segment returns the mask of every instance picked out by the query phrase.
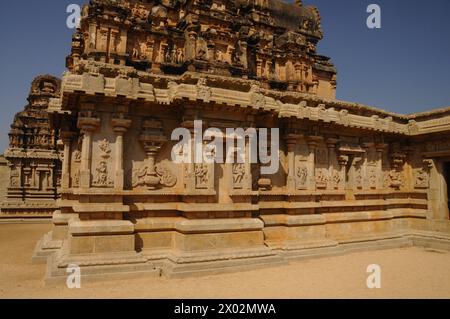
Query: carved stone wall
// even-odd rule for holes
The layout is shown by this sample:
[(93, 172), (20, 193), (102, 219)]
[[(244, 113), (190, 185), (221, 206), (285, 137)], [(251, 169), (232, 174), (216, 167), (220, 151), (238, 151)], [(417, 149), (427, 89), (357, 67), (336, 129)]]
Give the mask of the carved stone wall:
[[(52, 131), (57, 132), (62, 154), (60, 200), (54, 215), (54, 229), (37, 246), (35, 260), (43, 260), (58, 251), (49, 261), (49, 277), (64, 277), (67, 264), (74, 263), (83, 267), (83, 275), (132, 269), (182, 274), (247, 265), (271, 264), (306, 255), (344, 251), (348, 248), (407, 245), (419, 242), (449, 244), (450, 227), (444, 162), (450, 155), (447, 140), (450, 130), (443, 120), (437, 137), (428, 121), (439, 124), (437, 117), (449, 117), (449, 110), (427, 115), (404, 116), (353, 103), (334, 100), (335, 71), (328, 59), (316, 54), (316, 44), (322, 37), (319, 14), (315, 8), (273, 0), (263, 1), (239, 1), (201, 0), (144, 2), (140, 1), (93, 1), (84, 10), (80, 28), (73, 38), (73, 45), (59, 95), (49, 99), (48, 111)], [(247, 139), (242, 143), (246, 160), (242, 163), (196, 162), (194, 156), (204, 141), (197, 143), (196, 134), (204, 135), (209, 128), (226, 137), (216, 145), (223, 146), (233, 135), (228, 129), (252, 129), (259, 134), (265, 129), (279, 129), (279, 149), (270, 149), (279, 155), (279, 170), (273, 174), (263, 174), (264, 163), (248, 163), (251, 145)], [(12, 171), (13, 184), (31, 183), (34, 170), (26, 168)], [(170, 140), (175, 129), (182, 130), (190, 144), (175, 148), (177, 141)], [(189, 157), (190, 161), (178, 162), (172, 160), (172, 152)], [(211, 148), (205, 153), (218, 155), (218, 148)], [(236, 152), (221, 156), (236, 158)]]

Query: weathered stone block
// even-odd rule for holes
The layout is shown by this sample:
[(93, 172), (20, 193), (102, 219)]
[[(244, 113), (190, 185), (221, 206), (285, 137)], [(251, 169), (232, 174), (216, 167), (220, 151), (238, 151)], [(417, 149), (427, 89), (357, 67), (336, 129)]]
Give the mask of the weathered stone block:
[(177, 233), (175, 235), (175, 244), (174, 248), (184, 251), (204, 251), (220, 249), (246, 248), (264, 246), (264, 236), (262, 231), (241, 231), (243, 232), (223, 233), (197, 234), (188, 234), (188, 235)]
[(71, 236), (69, 240), (70, 253), (71, 255), (86, 254), (91, 254), (95, 252), (95, 238), (92, 236)]
[(94, 237), (94, 253), (107, 253), (126, 252), (135, 251), (135, 235), (113, 235), (111, 236), (98, 236)]

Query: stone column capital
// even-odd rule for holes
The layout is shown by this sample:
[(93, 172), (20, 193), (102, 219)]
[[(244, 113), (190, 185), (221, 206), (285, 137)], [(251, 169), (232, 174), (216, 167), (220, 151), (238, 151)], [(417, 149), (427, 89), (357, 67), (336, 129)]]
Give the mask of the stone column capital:
[(328, 148), (332, 149), (333, 147), (334, 149), (339, 142), (339, 139), (333, 138), (328, 138), (326, 141)]
[(292, 133), (288, 133), (284, 135), (283, 138), (286, 142), (286, 143), (291, 144), (297, 144), (298, 140), (303, 136), (300, 134)]
[(76, 133), (71, 131), (61, 131), (60, 134), (60, 138), (64, 144), (69, 144), (72, 140)]
[(114, 118), (111, 120), (111, 124), (115, 133), (119, 135), (121, 135), (125, 134), (130, 127), (132, 122), (131, 120), (122, 118)]
[(98, 128), (100, 125), (100, 119), (91, 117), (81, 117), (78, 119), (77, 126), (83, 133), (91, 133), (98, 129)]
[(309, 147), (314, 149), (317, 148), (319, 142), (323, 141), (324, 138), (321, 136), (315, 136), (311, 135), (312, 136), (308, 136), (306, 139)]
[(375, 147), (375, 143), (371, 142), (365, 142), (367, 143), (362, 143), (362, 148), (367, 150), (368, 149), (374, 148)]
[(382, 143), (377, 143), (376, 142), (375, 147), (378, 153), (379, 152), (383, 152), (388, 146), (388, 144)]

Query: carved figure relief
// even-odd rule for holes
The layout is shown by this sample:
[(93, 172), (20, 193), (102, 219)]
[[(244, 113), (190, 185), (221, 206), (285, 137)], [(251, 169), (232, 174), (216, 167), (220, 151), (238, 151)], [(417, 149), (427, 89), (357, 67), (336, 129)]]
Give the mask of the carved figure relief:
[(233, 169), (232, 167), (233, 175), (233, 179), (234, 187), (237, 188), (242, 188), (245, 175), (245, 164), (239, 163), (235, 164), (233, 164)]
[(334, 171), (332, 175), (332, 179), (334, 186), (335, 189), (338, 189), (341, 182), (341, 173), (339, 171), (335, 170)]
[(113, 181), (109, 178), (108, 173), (108, 166), (106, 161), (101, 161), (97, 167), (95, 171), (96, 171), (96, 173), (94, 177), (93, 186), (98, 187), (110, 187), (114, 185)]
[(263, 95), (261, 91), (261, 87), (258, 85), (252, 85), (250, 92), (251, 96), (251, 104), (255, 106), (255, 107), (264, 108), (266, 104), (266, 100), (264, 95)]
[(195, 168), (194, 170), (195, 176), (196, 188), (200, 189), (204, 189), (208, 188), (209, 176), (209, 172), (208, 165), (203, 163), (204, 164), (195, 164)]
[(188, 61), (195, 59), (196, 55), (196, 33), (194, 32), (189, 32), (187, 34), (185, 46), (185, 56)]
[(105, 159), (109, 158), (111, 153), (111, 151), (110, 144), (108, 140), (104, 139), (104, 140), (99, 141), (98, 146), (101, 152), (101, 154), (100, 156)]
[(377, 171), (375, 167), (371, 167), (369, 170), (369, 187), (373, 189), (375, 189), (377, 186)]
[(79, 151), (78, 149), (74, 151), (73, 156), (73, 161), (76, 163), (80, 163), (81, 161), (81, 154), (80, 149)]
[(316, 187), (319, 188), (327, 188), (328, 178), (327, 170), (325, 169), (317, 169), (316, 172)]
[(211, 93), (211, 88), (207, 86), (207, 81), (205, 78), (201, 78), (198, 80), (197, 87), (197, 99), (202, 100), (206, 102), (208, 102), (210, 101), (212, 92)]
[(403, 184), (403, 174), (400, 172), (394, 169), (391, 170), (384, 173), (384, 187), (386, 188), (390, 188), (399, 189)]
[(207, 61), (207, 55), (208, 51), (207, 44), (206, 40), (200, 37), (197, 39), (196, 50), (196, 58), (199, 60)]
[(169, 187), (174, 187), (177, 183), (177, 178), (166, 166), (162, 165), (156, 165), (155, 168), (157, 174), (160, 178), (160, 183), (162, 186)]
[(80, 172), (78, 169), (74, 174), (72, 181), (72, 185), (74, 188), (78, 188), (80, 185)]
[[(158, 183), (162, 186), (171, 188), (177, 184), (177, 177), (165, 166), (160, 164), (155, 166), (155, 171), (158, 178)], [(149, 186), (148, 184), (150, 183), (149, 178), (152, 178), (153, 175), (149, 167), (145, 165), (139, 169), (133, 169), (132, 184), (134, 188), (138, 187), (142, 187)], [(153, 181), (151, 184), (154, 185)]]
[(298, 185), (299, 187), (303, 187), (307, 186), (308, 176), (308, 170), (306, 166), (304, 165), (300, 165), (302, 166), (297, 167), (296, 174)]
[(92, 185), (96, 187), (110, 187), (114, 185), (114, 183), (109, 177), (108, 164), (107, 160), (111, 157), (111, 149), (109, 141), (105, 139), (98, 141), (97, 146), (100, 152), (100, 156), (102, 159), (98, 163), (94, 173)]
[(429, 176), (428, 172), (424, 169), (423, 168), (418, 170), (415, 173), (415, 187), (418, 188), (428, 188), (429, 186)]
[(145, 179), (147, 175), (148, 166), (143, 166), (142, 168), (133, 170), (132, 182), (132, 186), (135, 188), (140, 186), (144, 186), (146, 185), (146, 181)]

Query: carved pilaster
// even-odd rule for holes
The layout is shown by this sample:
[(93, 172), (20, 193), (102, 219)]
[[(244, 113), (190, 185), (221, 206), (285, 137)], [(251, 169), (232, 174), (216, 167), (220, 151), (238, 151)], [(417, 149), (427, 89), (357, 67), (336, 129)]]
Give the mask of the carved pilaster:
[(111, 124), (114, 130), (116, 136), (115, 151), (116, 155), (115, 156), (115, 171), (114, 188), (117, 190), (124, 190), (124, 159), (123, 139), (124, 135), (127, 131), (131, 125), (131, 120), (123, 118), (123, 114), (119, 114), (113, 118)]
[(307, 142), (309, 149), (309, 155), (307, 163), (308, 169), (309, 183), (308, 183), (310, 191), (311, 190), (315, 190), (316, 188), (316, 164), (315, 166), (316, 160), (316, 150), (318, 146), (319, 142), (323, 141), (323, 137), (319, 136), (308, 136), (307, 138)]
[(85, 111), (80, 114), (77, 125), (81, 132), (83, 136), (82, 143), (81, 162), (80, 169), (80, 188), (90, 188), (91, 184), (91, 174), (92, 152), (92, 137), (93, 133), (97, 130), (100, 125), (101, 120), (93, 116), (93, 108), (91, 105), (90, 107), (86, 107)]
[(287, 156), (288, 167), (287, 178), (286, 186), (289, 191), (293, 191), (296, 190), (296, 174), (295, 169), (296, 171), (295, 164), (295, 149), (299, 139), (301, 136), (297, 134), (289, 133), (284, 136), (286, 143), (288, 153)]
[(362, 188), (367, 190), (370, 189), (375, 189), (376, 187), (376, 173), (372, 166), (371, 167), (369, 161), (372, 159), (368, 157), (371, 155), (371, 150), (374, 148), (375, 144), (370, 142), (367, 142), (362, 144), (362, 148), (363, 148), (365, 152), (362, 157), (361, 168), (362, 181), (361, 186)]
[(33, 162), (30, 166), (31, 170), (31, 179), (30, 188), (36, 188), (37, 184), (37, 174), (36, 168), (37, 170), (37, 164)]
[(383, 187), (383, 154), (387, 146), (387, 144), (381, 143), (377, 143), (376, 145), (375, 143), (376, 155), (376, 169), (377, 177), (376, 181), (377, 185), (376, 184), (376, 189), (382, 189)]
[(346, 176), (342, 176), (342, 172), (337, 161), (336, 146), (337, 142), (338, 144), (338, 139), (330, 138), (325, 142), (327, 143), (328, 151), (329, 169), (329, 173), (330, 179), (329, 184), (331, 188), (337, 189), (341, 188), (343, 182)]
[[(229, 173), (232, 179), (232, 189), (244, 190), (249, 191), (252, 189), (252, 183), (251, 160), (251, 146), (250, 141), (246, 140), (245, 143), (245, 152), (244, 156), (243, 163), (233, 162), (235, 163), (228, 163), (226, 164), (229, 170)], [(211, 185), (212, 187), (215, 185)]]
[(62, 171), (61, 186), (64, 190), (70, 188), (70, 181), (71, 159), (71, 145), (74, 134), (73, 132), (69, 132), (65, 131), (66, 132), (61, 132), (60, 136), (64, 146), (64, 151), (62, 167)]
[(414, 189), (415, 185), (414, 170), (413, 172), (412, 162), (415, 151), (414, 147), (410, 146), (407, 146), (403, 148), (403, 152), (405, 153), (406, 157), (406, 159), (403, 167), (404, 169), (404, 173), (405, 177), (404, 186), (407, 189)]

